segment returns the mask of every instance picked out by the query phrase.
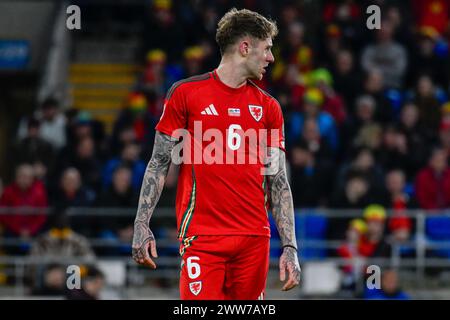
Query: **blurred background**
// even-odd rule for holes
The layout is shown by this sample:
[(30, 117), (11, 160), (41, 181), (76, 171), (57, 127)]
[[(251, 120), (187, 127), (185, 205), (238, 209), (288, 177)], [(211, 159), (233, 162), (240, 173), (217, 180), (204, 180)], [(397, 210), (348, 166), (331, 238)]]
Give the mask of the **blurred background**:
[[(131, 259), (132, 228), (142, 178), (152, 150), (154, 127), (160, 117), (165, 93), (176, 80), (213, 70), (221, 59), (214, 39), (217, 21), (231, 7), (253, 9), (277, 21), (280, 32), (274, 43), (275, 62), (259, 85), (278, 99), (284, 112), (289, 176), (296, 209), (296, 225), (303, 273), (300, 287), (284, 294), (278, 279), (279, 238), (272, 221), (271, 262), (266, 299), (332, 298), (347, 299), (450, 299), (450, 173), (449, 30), (450, 0), (379, 1), (348, 1), (160, 0), (35, 0), (0, 0), (0, 298), (12, 299), (178, 299), (179, 260), (174, 207), (178, 168), (171, 166), (163, 194), (151, 222), (158, 246), (157, 271), (136, 265)], [(70, 265), (80, 266), (82, 289), (66, 290), (66, 269)], [(381, 30), (368, 30), (366, 8), (373, 3), (381, 7)], [(67, 30), (67, 8), (74, 3), (81, 9), (81, 30)], [(366, 267), (375, 265), (381, 269), (380, 289), (367, 289), (366, 281), (375, 284)]]

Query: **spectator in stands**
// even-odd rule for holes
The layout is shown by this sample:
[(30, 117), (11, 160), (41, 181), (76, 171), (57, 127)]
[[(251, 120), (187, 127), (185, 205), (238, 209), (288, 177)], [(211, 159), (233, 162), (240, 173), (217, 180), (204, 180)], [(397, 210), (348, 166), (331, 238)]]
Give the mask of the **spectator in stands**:
[(187, 78), (196, 75), (201, 74), (203, 70), (203, 61), (205, 57), (205, 52), (201, 46), (192, 46), (185, 49), (183, 53), (184, 63), (184, 74), (183, 78)]
[(335, 185), (335, 190), (342, 190), (347, 180), (353, 173), (362, 174), (366, 177), (372, 196), (373, 201), (378, 198), (379, 193), (383, 188), (384, 182), (383, 178), (384, 174), (383, 170), (377, 162), (372, 151), (368, 148), (363, 147), (355, 150), (354, 155), (351, 161), (342, 165), (338, 173)]
[[(306, 80), (305, 76), (313, 67), (313, 50), (304, 41), (305, 29), (303, 23), (296, 19), (289, 19), (286, 28), (287, 32), (282, 34), (281, 41), (274, 49), (274, 53), (275, 61), (273, 66), (273, 70), (271, 74), (271, 79), (277, 87), (283, 87), (287, 85), (293, 86), (295, 90), (300, 92), (292, 91), (299, 97), (293, 97), (293, 101), (301, 103), (301, 99), (304, 87), (298, 84), (305, 84)], [(300, 107), (298, 104), (293, 107)]]
[[(337, 209), (358, 209), (367, 206), (370, 202), (370, 185), (367, 178), (363, 173), (354, 171), (349, 174), (342, 189), (335, 189), (330, 202), (330, 207)], [(350, 220), (352, 220), (348, 217), (334, 217), (329, 219), (328, 238), (331, 239), (343, 239)]]
[(105, 134), (104, 127), (103, 123), (98, 120), (92, 118), (92, 116), (89, 112), (85, 111), (81, 111), (74, 109), (72, 109), (65, 113), (68, 114), (67, 129), (66, 127), (67, 137), (67, 146), (63, 152), (69, 152), (74, 149), (75, 149), (79, 141), (83, 140), (85, 138), (93, 138), (96, 148), (96, 153), (102, 156), (106, 152), (105, 139)]
[(381, 289), (372, 289), (366, 288), (364, 294), (364, 299), (387, 300), (410, 300), (410, 296), (401, 289), (399, 283), (398, 274), (394, 269), (383, 270), (381, 277)]
[(432, 79), (427, 75), (422, 75), (418, 80), (414, 100), (414, 102), (417, 106), (419, 110), (419, 117), (424, 126), (426, 130), (426, 133), (429, 139), (436, 139), (441, 118), (441, 109), (440, 107), (442, 103), (446, 102), (444, 98), (439, 97), (437, 90)]
[(347, 260), (347, 264), (343, 265), (342, 269), (343, 273), (342, 286), (343, 289), (356, 289), (356, 284), (362, 277), (365, 273), (364, 266), (365, 268), (365, 257), (360, 255), (360, 245), (362, 236), (367, 233), (367, 226), (363, 219), (352, 219), (349, 223), (346, 233), (345, 243), (342, 244), (337, 250), (337, 254), (339, 257)]
[(299, 142), (292, 147), (290, 161), (291, 183), (290, 181), (293, 196), (294, 206), (298, 208), (304, 208), (321, 206), (326, 204), (327, 197), (329, 194), (329, 172), (316, 157), (314, 151), (311, 150), (305, 142)]
[(431, 28), (435, 30), (435, 32), (442, 33), (448, 30), (449, 20), (449, 12), (450, 8), (448, 2), (444, 0), (429, 1), (425, 0), (414, 0), (411, 4), (411, 8), (417, 18), (417, 23), (418, 27), (424, 27)]
[(373, 258), (390, 258), (392, 251), (391, 246), (386, 240), (384, 232), (385, 231), (386, 213), (385, 209), (383, 206), (375, 204), (371, 204), (364, 209), (363, 216), (367, 225), (367, 233), (362, 237), (360, 247), (360, 252), (362, 256)]
[(360, 4), (354, 1), (325, 1), (323, 7), (322, 15), (323, 19), (326, 23), (335, 22), (343, 29), (343, 34), (347, 35), (349, 41), (356, 37), (359, 26), (359, 20), (361, 16), (361, 11), (362, 9)]
[(55, 99), (49, 98), (44, 101), (41, 107), (42, 113), (41, 125), (40, 130), (40, 134), (42, 138), (52, 144), (54, 148), (58, 150), (64, 147), (66, 143), (66, 134), (65, 130), (66, 120), (64, 114), (61, 112), (59, 102)]
[(52, 145), (40, 137), (39, 133), (40, 129), (40, 121), (34, 118), (30, 118), (28, 121), (28, 130), (26, 136), (17, 143), (14, 147), (14, 163), (23, 163), (27, 162), (33, 164), (44, 166), (45, 173), (46, 175), (47, 170), (52, 168), (53, 163), (55, 159), (55, 154)]
[(160, 198), (158, 202), (158, 204), (162, 207), (174, 207), (175, 205), (176, 196), (176, 192), (178, 177), (178, 172), (179, 166), (177, 166), (173, 164), (171, 164), (168, 171), (164, 187), (164, 190), (168, 190), (168, 192), (163, 193)]
[(340, 208), (344, 209), (355, 208), (360, 208), (364, 206), (368, 201), (369, 197), (369, 192), (370, 185), (365, 175), (361, 173), (355, 171), (355, 172), (350, 173), (345, 182), (344, 189), (336, 191), (337, 196), (332, 204), (332, 208)]
[[(170, 87), (172, 83), (178, 79), (181, 75), (172, 75), (173, 71), (169, 70), (167, 63), (167, 55), (163, 50), (159, 49), (153, 49), (148, 52), (147, 55), (146, 65), (141, 80), (140, 78), (140, 83), (142, 87), (142, 91), (148, 94), (152, 93), (160, 99), (164, 97), (165, 93)], [(181, 74), (181, 70), (177, 72)]]
[(368, 95), (372, 97), (375, 101), (374, 119), (378, 122), (383, 123), (390, 123), (393, 119), (393, 111), (391, 102), (387, 98), (387, 91), (385, 87), (385, 83), (384, 76), (381, 70), (377, 69), (372, 69), (367, 71), (364, 79), (363, 88), (363, 95)]
[(355, 116), (349, 118), (344, 125), (342, 129), (342, 152), (346, 153), (352, 150), (355, 146), (355, 140), (358, 134), (362, 129), (366, 127), (379, 126), (375, 119), (375, 113), (377, 108), (375, 99), (368, 95), (362, 95), (357, 98), (356, 103), (356, 112)]
[(171, 0), (159, 0), (157, 1), (152, 1), (148, 11), (147, 21), (143, 29), (144, 34), (143, 35), (144, 44), (143, 48), (147, 53), (149, 49), (154, 49), (159, 48), (167, 52), (169, 60), (173, 61), (180, 60), (183, 49), (185, 45), (184, 41), (185, 37), (185, 33), (183, 29), (183, 25), (179, 23), (178, 19), (175, 15), (173, 6)]
[(65, 294), (67, 289), (66, 284), (66, 272), (65, 268), (61, 265), (57, 264), (49, 264), (43, 272), (42, 281), (42, 285), (36, 284), (32, 289), (32, 295), (36, 296), (47, 297), (63, 297)]
[(333, 150), (337, 150), (339, 140), (337, 128), (333, 117), (328, 113), (321, 110), (324, 99), (322, 92), (316, 88), (309, 88), (305, 93), (303, 100), (304, 104), (302, 113), (294, 112), (291, 117), (290, 131), (289, 136), (291, 141), (296, 141), (301, 134), (306, 119), (313, 119), (317, 122), (321, 136), (326, 140)]
[(439, 36), (438, 32), (434, 28), (426, 27), (419, 28), (419, 30), (412, 54), (412, 61), (410, 67), (409, 77), (407, 77), (413, 81), (409, 81), (410, 87), (415, 83), (411, 82), (418, 79), (421, 74), (429, 74), (434, 81), (441, 87), (447, 87), (449, 78), (448, 77), (449, 60), (448, 55), (442, 56), (438, 55), (435, 50)]
[(388, 228), (396, 241), (401, 242), (407, 241), (409, 239), (412, 228), (412, 221), (406, 214), (406, 210), (419, 208), (415, 198), (414, 198), (405, 192), (406, 182), (406, 178), (404, 172), (400, 169), (393, 169), (386, 174), (386, 197), (384, 202), (384, 206), (390, 209), (392, 209), (393, 215), (389, 220), (388, 224)]
[(426, 157), (428, 151), (426, 135), (422, 125), (419, 120), (419, 113), (416, 105), (412, 103), (406, 103), (402, 108), (399, 121), (400, 130), (406, 135), (408, 154), (409, 159), (408, 163), (402, 166), (406, 173), (408, 181), (412, 181), (417, 171), (425, 165), (427, 160)]
[(299, 143), (303, 143), (307, 148), (311, 152), (312, 152), (317, 161), (319, 162), (326, 168), (332, 169), (334, 165), (334, 152), (326, 140), (320, 136), (320, 131), (317, 122), (313, 119), (306, 119), (304, 124), (303, 129), (302, 135), (298, 141)]
[[(123, 209), (136, 207), (138, 202), (138, 192), (132, 188), (132, 172), (128, 166), (124, 165), (119, 165), (114, 171), (112, 181), (112, 185), (102, 193), (97, 203), (98, 207), (106, 208)], [(133, 233), (133, 217), (126, 214), (122, 216), (114, 216), (103, 222), (100, 231), (100, 236), (105, 239), (111, 242), (111, 246), (107, 249), (102, 251), (102, 253), (112, 255), (122, 255), (131, 253), (131, 244)], [(112, 246), (112, 242), (116, 242), (116, 247)]]
[(95, 142), (92, 137), (88, 136), (81, 139), (78, 143), (74, 152), (68, 155), (63, 154), (59, 167), (61, 172), (67, 168), (72, 167), (76, 168), (80, 172), (84, 185), (95, 191), (96, 193), (100, 190), (101, 184), (101, 163), (96, 154)]
[(30, 257), (42, 259), (43, 257), (47, 261), (52, 261), (59, 262), (64, 261), (64, 263), (70, 264), (70, 260), (78, 258), (83, 259), (87, 262), (92, 262), (95, 258), (95, 254), (90, 245), (88, 238), (85, 237), (75, 232), (70, 226), (70, 222), (67, 215), (58, 213), (53, 216), (50, 229), (35, 240), (30, 251)]
[(334, 60), (338, 53), (343, 47), (342, 32), (339, 26), (333, 23), (332, 24), (326, 25), (324, 29), (320, 34), (324, 34), (323, 38), (323, 42), (321, 50), (319, 51), (320, 57), (319, 56), (321, 66), (329, 68), (331, 67), (330, 64)]
[(114, 168), (111, 185), (102, 193), (97, 202), (99, 206), (104, 207), (119, 207), (126, 208), (135, 207), (137, 204), (137, 194), (134, 190), (132, 186), (132, 172), (130, 168), (124, 164), (122, 164)]
[(390, 170), (401, 167), (409, 167), (413, 166), (408, 163), (410, 158), (406, 136), (399, 129), (396, 125), (390, 124), (385, 127), (383, 135), (383, 144), (380, 150), (379, 155), (379, 162), (382, 166), (384, 170)]
[(88, 266), (86, 274), (82, 276), (81, 283), (81, 289), (66, 290), (66, 299), (71, 300), (99, 300), (101, 297), (101, 293), (105, 285), (105, 276), (100, 269), (94, 266)]
[(416, 178), (415, 185), (416, 197), (421, 208), (426, 209), (442, 209), (450, 207), (450, 169), (447, 163), (447, 155), (446, 150), (441, 147), (436, 147), (431, 151), (431, 155), (427, 166), (420, 170)]
[[(146, 154), (151, 154), (154, 137), (154, 127), (159, 119), (162, 106), (161, 102), (159, 110), (148, 111), (150, 107), (146, 103), (150, 103), (142, 93), (132, 93), (129, 98), (128, 107), (121, 111), (115, 123), (110, 143), (110, 156), (119, 156), (125, 146), (135, 141), (139, 142), (144, 150), (143, 149), (143, 155), (150, 157)], [(155, 101), (154, 105), (155, 109), (157, 104)]]
[(285, 40), (285, 45), (280, 56), (286, 60), (279, 60), (280, 63), (294, 64), (297, 68), (300, 73), (305, 73), (311, 71), (313, 67), (313, 59), (314, 55), (311, 47), (306, 44), (304, 40), (305, 28), (304, 24), (297, 20), (289, 24), (288, 29), (287, 36)]
[(334, 87), (342, 96), (346, 105), (346, 109), (354, 115), (353, 108), (356, 98), (357, 93), (362, 91), (361, 84), (362, 80), (360, 74), (356, 70), (354, 63), (354, 57), (353, 53), (349, 50), (344, 49), (339, 51), (333, 60), (334, 62), (333, 74), (334, 82)]
[[(411, 44), (414, 40), (412, 32), (411, 27), (414, 23), (413, 18), (410, 12), (410, 8), (409, 3), (405, 2), (393, 2), (391, 3), (386, 3), (386, 6), (382, 9), (383, 13), (383, 17), (391, 23), (394, 29), (394, 38), (400, 43), (405, 46), (405, 49), (408, 49), (408, 54), (411, 49)], [(409, 63), (408, 68), (410, 67), (411, 63)]]
[(128, 114), (124, 115), (130, 111), (124, 111), (120, 113), (114, 125), (113, 133), (112, 134), (110, 144), (110, 156), (119, 156), (125, 145), (137, 140), (136, 134), (131, 121)]
[(361, 64), (364, 70), (368, 72), (374, 69), (379, 69), (383, 75), (385, 85), (389, 88), (400, 88), (403, 83), (403, 77), (406, 71), (408, 57), (404, 47), (393, 39), (394, 29), (391, 22), (384, 20), (386, 21), (382, 21), (381, 29), (377, 30), (377, 40), (375, 44), (371, 44), (365, 47), (363, 50), (361, 58)]
[(328, 70), (323, 68), (312, 71), (310, 76), (312, 80), (312, 84), (321, 90), (324, 97), (324, 101), (322, 107), (323, 111), (329, 113), (333, 118), (337, 126), (340, 126), (346, 119), (347, 115), (346, 108), (341, 96), (332, 88), (333, 80), (332, 76)]
[[(27, 240), (38, 233), (43, 226), (46, 220), (46, 216), (44, 212), (48, 204), (45, 186), (40, 181), (36, 181), (33, 172), (33, 167), (28, 164), (21, 164), (16, 170), (15, 182), (6, 187), (0, 200), (0, 206), (6, 210), (11, 209), (15, 211), (5, 214), (0, 219), (6, 230), (6, 235), (13, 236), (20, 236), (23, 240)], [(30, 214), (24, 211), (26, 206), (28, 210), (35, 210)]]
[(132, 170), (132, 186), (135, 191), (139, 191), (142, 183), (142, 181), (146, 167), (146, 164), (140, 158), (141, 149), (140, 145), (136, 142), (131, 142), (124, 146), (120, 157), (114, 158), (108, 161), (104, 166), (102, 183), (104, 189), (110, 187), (112, 182), (113, 177), (113, 173), (115, 169), (122, 165), (127, 166)]
[(88, 188), (83, 186), (81, 177), (80, 172), (75, 168), (72, 167), (65, 169), (61, 176), (59, 188), (55, 194), (54, 198), (52, 200), (52, 205), (59, 211), (63, 211), (70, 207), (88, 207), (92, 205), (95, 199), (95, 192)]
[(418, 203), (416, 202), (415, 198), (410, 196), (406, 191), (406, 177), (403, 169), (395, 168), (387, 172), (385, 180), (385, 187), (387, 192), (386, 197), (384, 203), (385, 207), (398, 210), (409, 209), (413, 209), (418, 207)]
[(373, 153), (378, 155), (382, 144), (382, 140), (383, 136), (382, 127), (377, 123), (369, 123), (362, 126), (359, 130), (357, 134), (354, 138), (352, 147), (357, 148), (366, 148), (370, 149)]
[[(439, 136), (440, 140), (439, 141), (442, 146), (446, 151), (448, 157), (450, 154), (450, 113), (447, 111), (442, 120), (440, 125)], [(450, 109), (450, 103), (446, 103), (446, 108)], [(450, 160), (449, 157), (448, 160)]]

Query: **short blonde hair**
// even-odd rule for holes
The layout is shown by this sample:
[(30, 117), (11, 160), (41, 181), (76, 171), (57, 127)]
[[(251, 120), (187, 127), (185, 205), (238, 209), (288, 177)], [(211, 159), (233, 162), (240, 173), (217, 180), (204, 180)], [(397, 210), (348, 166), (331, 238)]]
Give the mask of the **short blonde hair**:
[(237, 10), (236, 8), (231, 8), (221, 19), (218, 24), (216, 35), (216, 41), (220, 49), (222, 56), (230, 46), (236, 43), (241, 38), (244, 36), (249, 36), (258, 39), (263, 40), (267, 38), (274, 38), (278, 33), (278, 29), (275, 22), (266, 18), (259, 13), (246, 9)]

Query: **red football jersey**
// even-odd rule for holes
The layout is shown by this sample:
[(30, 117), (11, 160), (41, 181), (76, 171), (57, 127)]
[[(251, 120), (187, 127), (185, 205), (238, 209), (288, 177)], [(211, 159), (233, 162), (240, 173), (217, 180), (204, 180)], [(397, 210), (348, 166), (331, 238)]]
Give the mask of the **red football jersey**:
[[(256, 147), (263, 145), (284, 149), (283, 116), (279, 103), (272, 97), (250, 81), (238, 88), (232, 88), (221, 82), (215, 71), (176, 82), (167, 93), (162, 116), (156, 128), (160, 132), (175, 137), (180, 137), (175, 133), (178, 128), (189, 132), (190, 138), (183, 138), (183, 155), (186, 160), (181, 164), (178, 181), (176, 207), (179, 238), (203, 235), (251, 235), (270, 236), (267, 208), (267, 198), (265, 177), (262, 173), (264, 164), (255, 154)], [(261, 129), (267, 130), (267, 140), (265, 137)], [(198, 135), (200, 127), (203, 134)]]

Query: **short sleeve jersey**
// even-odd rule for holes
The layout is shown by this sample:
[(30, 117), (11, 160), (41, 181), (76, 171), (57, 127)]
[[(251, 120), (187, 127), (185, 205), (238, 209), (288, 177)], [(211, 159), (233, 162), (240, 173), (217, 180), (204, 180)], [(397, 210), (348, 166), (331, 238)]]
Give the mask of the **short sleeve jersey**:
[(238, 88), (231, 88), (222, 82), (215, 71), (183, 80), (174, 84), (166, 95), (163, 114), (155, 130), (176, 138), (183, 136), (181, 143), (175, 147), (175, 154), (182, 155), (177, 190), (176, 206), (178, 235), (180, 239), (201, 235), (249, 235), (270, 236), (270, 229), (268, 219), (268, 197), (264, 172), (264, 146), (281, 148), (284, 152), (284, 124), (282, 112), (279, 104), (274, 98), (250, 81)]

